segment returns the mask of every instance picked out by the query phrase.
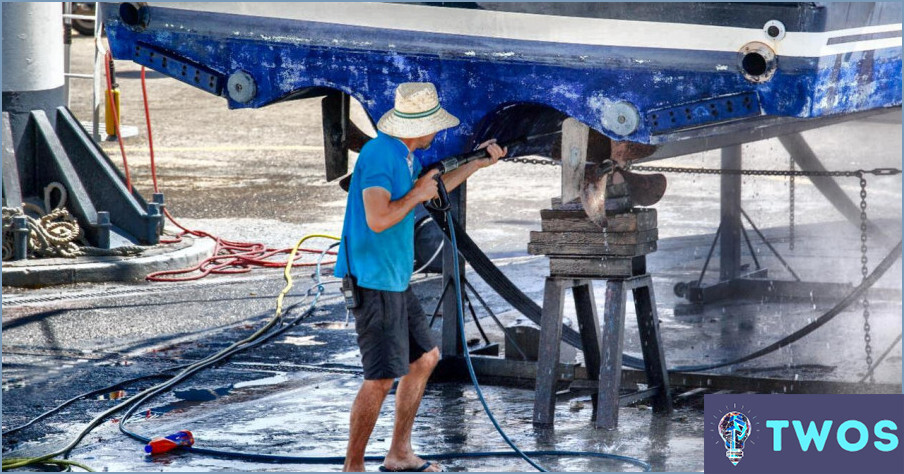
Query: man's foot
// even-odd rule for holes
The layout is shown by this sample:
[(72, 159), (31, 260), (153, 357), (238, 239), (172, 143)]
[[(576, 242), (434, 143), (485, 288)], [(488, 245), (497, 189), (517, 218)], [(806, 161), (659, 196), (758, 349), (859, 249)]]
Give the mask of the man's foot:
[(441, 465), (428, 461), (426, 461), (414, 455), (412, 458), (404, 460), (395, 460), (385, 459), (383, 465), (378, 468), (382, 472), (445, 472)]

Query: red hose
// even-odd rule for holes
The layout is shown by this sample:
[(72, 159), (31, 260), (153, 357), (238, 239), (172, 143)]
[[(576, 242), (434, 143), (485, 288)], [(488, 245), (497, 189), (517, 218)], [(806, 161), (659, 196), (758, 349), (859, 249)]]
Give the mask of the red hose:
[[(175, 220), (165, 207), (162, 213), (183, 232), (173, 240), (160, 241), (166, 243), (178, 242), (183, 235), (214, 239), (216, 243), (213, 256), (207, 258), (195, 266), (182, 269), (153, 272), (145, 278), (150, 281), (165, 282), (176, 282), (197, 280), (211, 274), (233, 274), (250, 272), (254, 267), (273, 268), (284, 268), (288, 262), (269, 260), (275, 256), (291, 253), (292, 248), (274, 249), (268, 248), (263, 244), (226, 240), (203, 231), (188, 229)], [(152, 131), (144, 66), (141, 70), (142, 93), (147, 126), (151, 173), (155, 193), (159, 192), (153, 143)], [(298, 253), (292, 267), (315, 266), (314, 262), (299, 262), (302, 254)], [(321, 250), (306, 248), (301, 248), (299, 252), (321, 254)], [(328, 265), (336, 262), (324, 262), (323, 265)], [(123, 147), (123, 157), (125, 162), (125, 152)], [(332, 256), (336, 252), (327, 252)]]

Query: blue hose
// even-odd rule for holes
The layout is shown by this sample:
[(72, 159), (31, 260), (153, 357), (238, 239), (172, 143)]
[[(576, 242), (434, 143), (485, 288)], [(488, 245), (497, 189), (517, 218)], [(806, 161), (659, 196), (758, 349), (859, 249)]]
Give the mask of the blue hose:
[[(489, 408), (476, 377), (469, 351), (465, 347), (464, 354), (470, 378), (485, 412), (497, 431), (506, 443), (513, 449), (515, 453), (540, 472), (547, 472), (549, 471), (537, 463), (516, 446), (501, 427)], [(459, 269), (459, 263), (458, 248), (454, 226), (449, 226), (450, 230), (449, 236), (451, 241), (452, 255), (453, 280), (456, 298), (456, 310), (461, 341), (466, 341), (465, 324), (463, 313), (462, 293)], [(447, 224), (451, 222), (451, 212), (447, 205), (444, 210)], [(445, 195), (445, 189), (441, 189)]]

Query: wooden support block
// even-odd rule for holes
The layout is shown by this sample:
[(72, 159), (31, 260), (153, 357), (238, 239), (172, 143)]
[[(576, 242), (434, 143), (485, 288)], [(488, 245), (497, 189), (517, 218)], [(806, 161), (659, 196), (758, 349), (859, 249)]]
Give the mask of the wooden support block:
[[(579, 208), (575, 210), (547, 209), (541, 210), (541, 227), (543, 231), (558, 232), (598, 232), (602, 230), (588, 219), (583, 209)], [(634, 208), (631, 212), (608, 216), (608, 225), (605, 231), (610, 234), (650, 230), (657, 228), (657, 219), (656, 210), (651, 208)]]
[[(528, 361), (537, 361), (539, 357), (540, 337), (540, 328), (533, 323), (528, 321), (520, 323), (517, 322), (513, 325), (507, 326), (507, 330), (511, 338), (511, 341), (519, 347)], [(559, 354), (560, 360), (567, 361), (574, 361), (578, 350), (566, 343), (565, 345), (560, 345), (560, 350)], [(521, 360), (521, 353), (512, 347), (507, 345), (505, 355), (506, 359)], [(505, 341), (508, 344), (509, 340)]]
[(649, 254), (656, 251), (658, 242), (654, 241), (633, 245), (572, 244), (564, 244), (528, 243), (528, 253), (532, 255), (560, 255), (583, 256), (603, 256), (608, 255), (615, 256), (630, 257)]
[[(523, 361), (483, 356), (478, 355), (471, 358), (475, 370), (481, 377), (491, 381), (499, 381), (516, 386), (530, 386), (536, 383), (537, 371), (537, 363), (533, 361)], [(574, 364), (560, 364), (555, 371), (558, 378), (557, 382), (569, 382), (574, 379)], [(462, 369), (461, 380), (469, 380), (464, 364), (463, 357), (457, 357), (457, 362)]]
[[(633, 208), (633, 202), (629, 196), (607, 196), (605, 202), (605, 209), (607, 214), (618, 214), (628, 212)], [(555, 204), (561, 201), (557, 198), (553, 198), (552, 203), (552, 207), (558, 207), (562, 204)], [(580, 202), (570, 201), (572, 202), (566, 202), (566, 206), (580, 205)]]
[(565, 245), (571, 244), (578, 245), (633, 245), (650, 242), (658, 240), (658, 229), (626, 233), (612, 233), (600, 231), (596, 232), (557, 232), (535, 231), (530, 231), (530, 243)]
[(614, 258), (600, 257), (590, 258), (560, 257), (552, 256), (549, 258), (550, 266), (550, 276), (590, 277), (603, 279), (607, 279), (615, 277), (624, 278), (632, 276), (632, 258)]

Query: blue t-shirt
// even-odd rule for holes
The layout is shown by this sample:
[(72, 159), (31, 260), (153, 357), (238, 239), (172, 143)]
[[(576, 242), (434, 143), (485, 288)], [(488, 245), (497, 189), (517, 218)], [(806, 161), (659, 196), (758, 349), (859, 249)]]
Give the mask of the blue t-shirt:
[(365, 144), (358, 157), (349, 187), (342, 237), (334, 273), (338, 277), (344, 277), (349, 272), (357, 278), (358, 285), (370, 289), (399, 292), (407, 290), (414, 262), (414, 211), (409, 212), (401, 221), (379, 233), (372, 231), (367, 225), (363, 197), (363, 190), (374, 186), (386, 189), (390, 194), (390, 200), (395, 201), (406, 195), (412, 188), (421, 170), (421, 165), (413, 155), (409, 156), (409, 150), (401, 140), (378, 131), (378, 136)]

